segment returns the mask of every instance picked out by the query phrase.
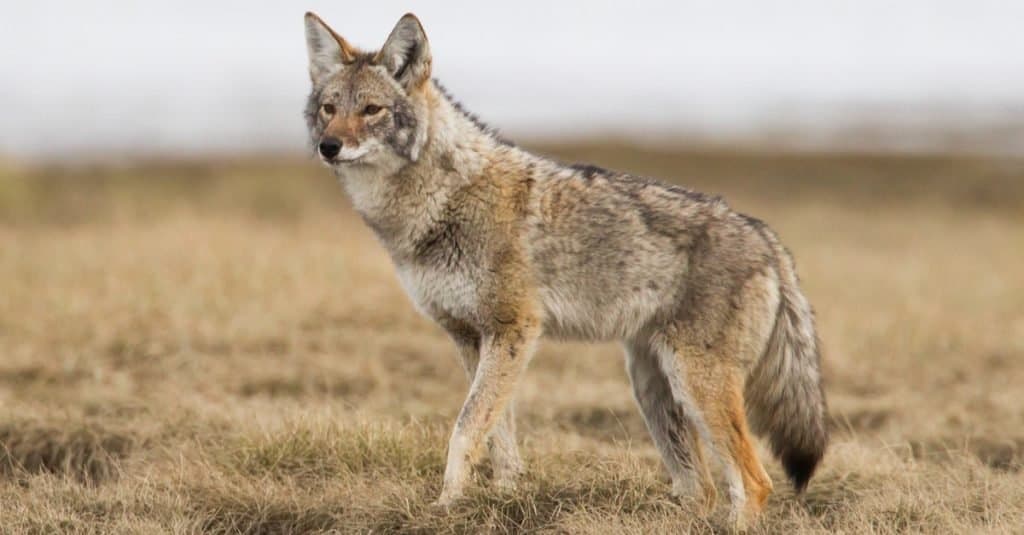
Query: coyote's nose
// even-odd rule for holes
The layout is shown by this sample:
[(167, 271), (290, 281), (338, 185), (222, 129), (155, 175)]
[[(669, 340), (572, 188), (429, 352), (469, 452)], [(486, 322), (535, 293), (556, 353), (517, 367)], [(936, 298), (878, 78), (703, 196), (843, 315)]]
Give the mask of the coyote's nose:
[(318, 146), (319, 151), (322, 156), (328, 159), (333, 158), (338, 155), (342, 147), (342, 142), (336, 138), (332, 137), (327, 137), (322, 139)]

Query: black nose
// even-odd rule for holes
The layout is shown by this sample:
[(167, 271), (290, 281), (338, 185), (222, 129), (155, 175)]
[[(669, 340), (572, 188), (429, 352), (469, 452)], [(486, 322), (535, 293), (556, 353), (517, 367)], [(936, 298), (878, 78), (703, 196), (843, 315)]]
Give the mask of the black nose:
[(342, 147), (341, 141), (333, 137), (327, 137), (322, 139), (318, 146), (319, 151), (322, 156), (328, 159), (333, 158), (338, 155)]

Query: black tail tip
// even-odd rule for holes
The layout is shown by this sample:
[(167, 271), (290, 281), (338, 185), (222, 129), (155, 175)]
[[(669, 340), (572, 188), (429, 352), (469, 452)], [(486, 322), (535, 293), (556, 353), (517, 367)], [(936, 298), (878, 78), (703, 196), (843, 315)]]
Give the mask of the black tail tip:
[(781, 462), (788, 477), (791, 481), (795, 489), (798, 494), (804, 491), (813, 475), (822, 455), (817, 452), (788, 451), (781, 456)]

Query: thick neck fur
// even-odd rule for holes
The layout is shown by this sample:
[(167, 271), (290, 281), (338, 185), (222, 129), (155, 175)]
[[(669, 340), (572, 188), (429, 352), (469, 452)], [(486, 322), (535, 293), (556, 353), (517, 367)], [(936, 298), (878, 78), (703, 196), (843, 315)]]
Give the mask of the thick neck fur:
[(526, 154), (502, 143), (463, 112), (432, 82), (427, 82), (415, 102), (417, 116), (425, 121), (423, 132), (425, 136), (417, 160), (398, 169), (356, 168), (337, 170), (336, 174), (353, 202), (355, 208), (397, 260), (407, 257), (422, 237), (447, 217), (452, 195), (479, 180), (499, 152)]

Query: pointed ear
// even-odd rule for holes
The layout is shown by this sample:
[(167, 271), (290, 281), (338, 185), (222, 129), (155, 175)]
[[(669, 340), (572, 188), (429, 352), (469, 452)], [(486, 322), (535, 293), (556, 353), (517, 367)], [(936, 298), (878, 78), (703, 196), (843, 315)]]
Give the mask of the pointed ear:
[(430, 77), (431, 69), (431, 56), (427, 39), (424, 31), (418, 19), (413, 14), (407, 13), (398, 22), (385, 43), (375, 58), (375, 62), (385, 67), (391, 74), (407, 91), (419, 86)]
[(328, 26), (315, 14), (307, 12), (304, 19), (305, 25), (305, 33), (310, 62), (309, 67), (311, 79), (315, 81), (337, 66), (355, 61), (355, 50), (340, 36)]

